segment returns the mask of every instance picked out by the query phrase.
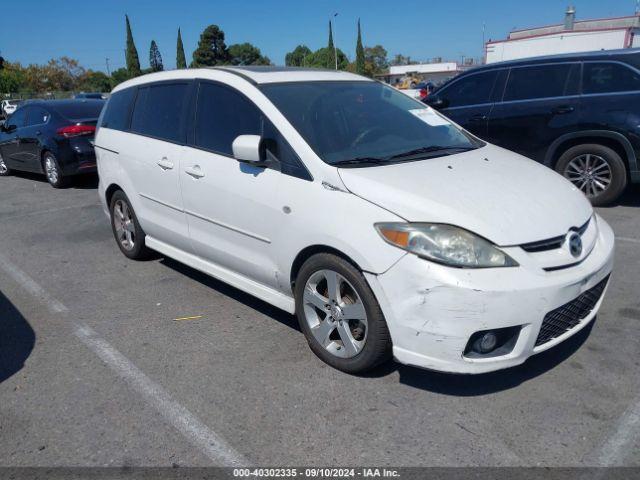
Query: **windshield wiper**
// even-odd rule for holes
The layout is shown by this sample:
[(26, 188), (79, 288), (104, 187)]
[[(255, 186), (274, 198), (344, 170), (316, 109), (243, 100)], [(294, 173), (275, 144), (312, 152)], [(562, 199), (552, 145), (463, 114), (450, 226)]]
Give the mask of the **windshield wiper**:
[(359, 157), (350, 159), (339, 160), (330, 164), (333, 166), (341, 166), (339, 167), (348, 166), (356, 166), (363, 165), (361, 166), (372, 165), (376, 165), (385, 163), (388, 160), (384, 158), (372, 157)]
[(388, 160), (392, 160), (410, 157), (412, 157), (429, 153), (450, 152), (449, 154), (473, 150), (477, 147), (471, 146), (468, 147), (464, 146), (447, 146), (431, 145), (433, 146), (423, 147), (404, 152), (388, 157)]

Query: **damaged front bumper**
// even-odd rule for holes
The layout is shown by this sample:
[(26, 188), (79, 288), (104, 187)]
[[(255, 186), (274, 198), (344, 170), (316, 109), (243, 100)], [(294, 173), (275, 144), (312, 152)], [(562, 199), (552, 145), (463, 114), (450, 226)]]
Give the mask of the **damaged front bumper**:
[[(440, 371), (471, 374), (488, 372), (521, 364), (532, 355), (551, 348), (584, 328), (595, 316), (604, 298), (604, 291), (587, 315), (576, 325), (542, 344), (535, 345), (546, 314), (576, 299), (608, 277), (613, 267), (614, 233), (606, 223), (598, 217), (597, 239), (591, 252), (580, 264), (551, 272), (531, 265), (507, 268), (463, 269), (442, 266), (408, 254), (386, 272), (379, 275), (365, 274), (383, 310), (392, 337), (394, 357), (401, 363)], [(465, 354), (470, 339), (475, 332), (518, 326), (517, 338), (507, 353), (484, 357)], [(517, 260), (519, 246), (504, 250)]]

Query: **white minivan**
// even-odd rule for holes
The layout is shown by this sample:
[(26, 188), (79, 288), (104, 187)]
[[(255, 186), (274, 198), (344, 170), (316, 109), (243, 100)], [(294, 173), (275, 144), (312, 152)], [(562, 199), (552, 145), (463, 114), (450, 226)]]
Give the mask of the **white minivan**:
[(476, 138), (425, 105), (384, 84), (346, 72), (268, 67), (221, 67), (160, 72), (130, 80), (115, 88), (100, 118), (95, 143), (100, 181), (99, 193), (120, 250), (131, 259), (143, 258), (151, 249), (204, 272), (295, 315), (313, 352), (329, 365), (349, 373), (363, 372), (392, 357), (402, 363), (445, 372), (481, 373), (521, 364), (530, 356), (553, 347), (591, 323), (601, 305), (613, 265), (614, 233), (575, 186), (546, 167)]

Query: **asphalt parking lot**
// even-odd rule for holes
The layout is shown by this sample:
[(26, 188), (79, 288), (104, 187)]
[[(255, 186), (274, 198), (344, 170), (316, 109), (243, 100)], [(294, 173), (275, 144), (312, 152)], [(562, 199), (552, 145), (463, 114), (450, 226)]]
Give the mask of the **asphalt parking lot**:
[(234, 464), (340, 466), (378, 465), (383, 466), (554, 466), (609, 465), (640, 466), (640, 188), (632, 189), (616, 207), (598, 209), (617, 233), (616, 266), (608, 294), (595, 324), (566, 342), (514, 369), (473, 377), (438, 374), (392, 363), (365, 377), (348, 376), (325, 365), (311, 353), (293, 317), (176, 262), (162, 257), (143, 262), (131, 262), (119, 252), (98, 201), (93, 178), (67, 190), (53, 190), (43, 178), (26, 174), (0, 179), (0, 466), (201, 466)]

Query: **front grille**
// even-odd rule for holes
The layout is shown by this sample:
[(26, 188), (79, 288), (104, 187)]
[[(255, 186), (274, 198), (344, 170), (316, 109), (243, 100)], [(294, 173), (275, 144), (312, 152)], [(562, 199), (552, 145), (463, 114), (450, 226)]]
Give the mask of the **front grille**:
[(535, 346), (541, 345), (559, 336), (578, 325), (580, 321), (589, 315), (601, 297), (608, 281), (609, 275), (605, 279), (570, 302), (546, 314), (543, 320), (541, 328), (536, 341)]
[[(561, 248), (565, 240), (565, 235), (552, 238), (520, 245), (522, 249), (530, 253), (535, 253), (557, 249)], [(576, 232), (581, 236), (582, 236), (587, 229), (589, 225), (591, 218), (580, 227), (569, 229)]]

